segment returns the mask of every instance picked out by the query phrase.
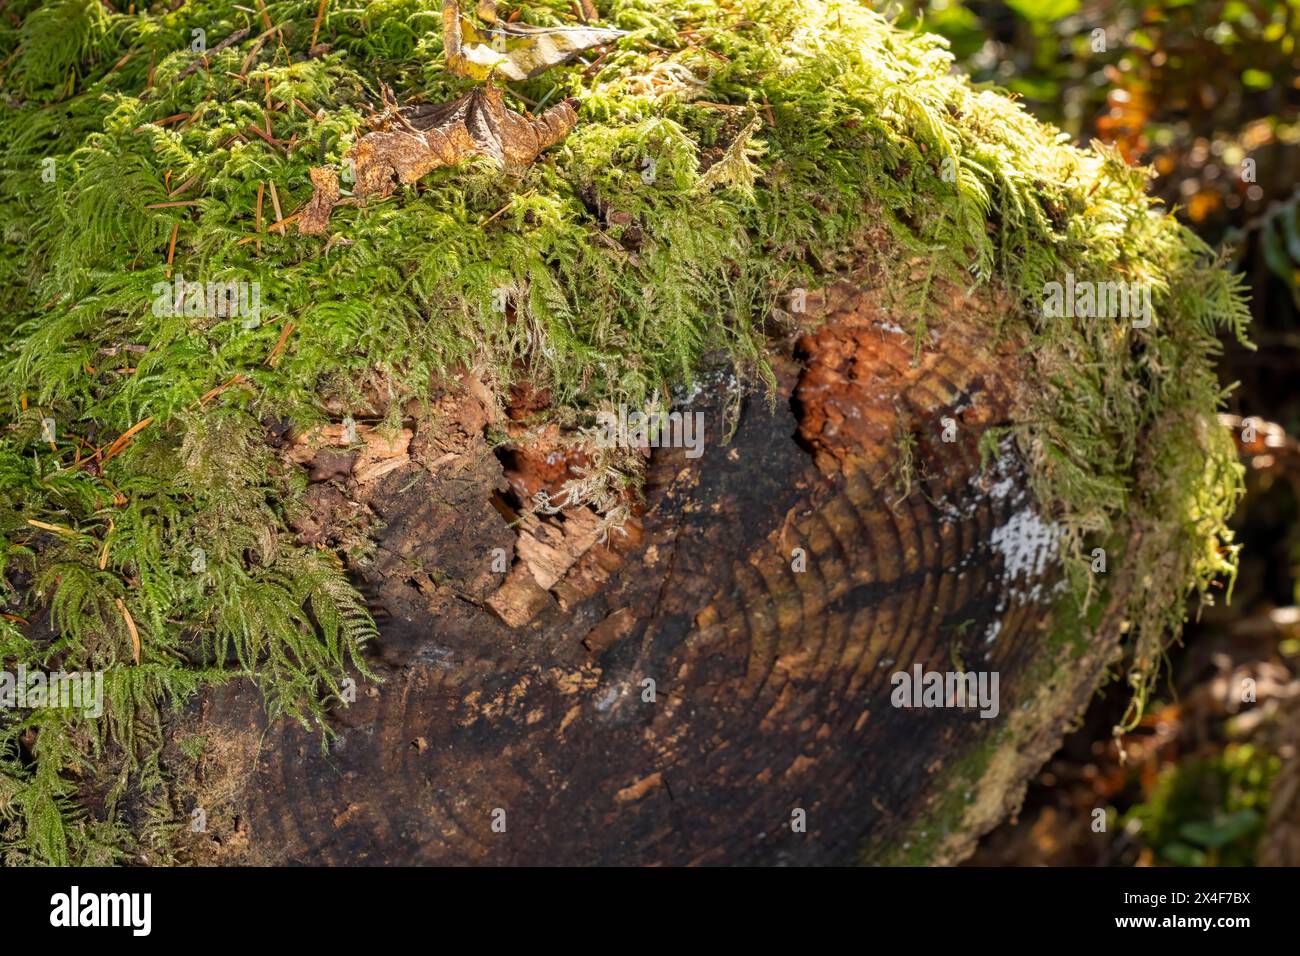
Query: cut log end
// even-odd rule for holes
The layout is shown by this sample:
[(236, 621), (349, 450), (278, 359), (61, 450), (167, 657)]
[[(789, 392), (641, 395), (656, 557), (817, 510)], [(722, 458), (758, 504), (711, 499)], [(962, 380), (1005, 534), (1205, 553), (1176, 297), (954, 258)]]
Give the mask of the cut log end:
[[(607, 864), (952, 862), (1006, 813), (1085, 704), (1113, 654), (1118, 629), (1102, 615), (1096, 633), (1052, 615), (1062, 593), (1050, 519), (1038, 511), (1013, 443), (982, 468), (978, 444), (988, 428), (1023, 420), (1024, 368), (1016, 342), (993, 343), (985, 333), (998, 302), (956, 297), (951, 319), (916, 338), (865, 286), (844, 283), (814, 297), (791, 355), (772, 355), (779, 394), (746, 396), (731, 441), (723, 441), (725, 396), (706, 391), (686, 410), (703, 412), (708, 437), (701, 458), (672, 447), (652, 451), (642, 507), (619, 533), (601, 536), (598, 515), (580, 508), (510, 521), (511, 473), (483, 440), (490, 411), (463, 390), (449, 392), (436, 435), (415, 423), (397, 466), (364, 482), (346, 470), (325, 470), (336, 498), (377, 517), (373, 558), (354, 569), (380, 620), (373, 664), (383, 680), (331, 714), (336, 734), (325, 753), (313, 733), (284, 722), (266, 726), (260, 699), (248, 683), (215, 690), (175, 731), (222, 742), (218, 788), (195, 777), (187, 798), (206, 807), (208, 832), (193, 839), (197, 859), (222, 862)], [(996, 707), (897, 706), (895, 675), (932, 672), (997, 675)]]

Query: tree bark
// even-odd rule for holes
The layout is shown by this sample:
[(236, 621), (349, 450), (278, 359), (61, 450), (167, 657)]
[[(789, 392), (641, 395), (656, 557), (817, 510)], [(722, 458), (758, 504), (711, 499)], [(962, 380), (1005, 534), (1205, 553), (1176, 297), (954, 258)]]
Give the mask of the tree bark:
[[(772, 346), (778, 395), (745, 394), (731, 441), (724, 441), (725, 374), (687, 407), (704, 413), (709, 435), (702, 458), (689, 459), (682, 448), (655, 449), (648, 465), (644, 507), (605, 543), (589, 510), (527, 516), (512, 527), (509, 493), (548, 480), (555, 457), (524, 445), (495, 455), (483, 438), (494, 412), (471, 378), (449, 385), (434, 421), (410, 419), (409, 445), (393, 456), (311, 460), (316, 513), (303, 532), (327, 538), (360, 509), (380, 518), (374, 560), (354, 569), (381, 622), (373, 661), (383, 683), (360, 682), (356, 703), (331, 713), (338, 735), (323, 753), (318, 736), (286, 721), (267, 725), (261, 699), (247, 682), (213, 691), (175, 730), (209, 741), (184, 800), (207, 813), (208, 831), (193, 838), (200, 861), (335, 864), (665, 864), (953, 862), (1018, 803), (1023, 788), (1085, 706), (1115, 651), (1124, 579), (1113, 580), (1103, 625), (1073, 644), (1059, 636), (1079, 623), (1052, 619), (1060, 570), (1018, 458), (1011, 444), (983, 471), (977, 445), (987, 428), (1024, 421), (1030, 387), (1022, 342), (989, 334), (1005, 305), (950, 290), (951, 314), (914, 343), (866, 274), (811, 295), (797, 333)], [(976, 709), (895, 707), (890, 677), (920, 664), (926, 671), (985, 671), (999, 674), (998, 714), (984, 719)], [(510, 557), (506, 574), (491, 569), (496, 547)]]

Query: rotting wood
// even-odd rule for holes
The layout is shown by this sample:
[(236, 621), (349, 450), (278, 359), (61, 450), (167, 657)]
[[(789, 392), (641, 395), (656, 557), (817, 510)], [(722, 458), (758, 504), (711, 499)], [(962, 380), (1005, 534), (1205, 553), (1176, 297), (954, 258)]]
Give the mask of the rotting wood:
[[(1022, 415), (1023, 355), (1010, 340), (992, 348), (971, 334), (1000, 304), (954, 295), (954, 318), (925, 343), (914, 366), (912, 337), (896, 327), (868, 285), (842, 283), (813, 296), (796, 355), (776, 358), (780, 392), (773, 413), (760, 395), (745, 399), (734, 439), (721, 444), (723, 396), (706, 392), (696, 401), (710, 428), (706, 455), (691, 461), (680, 448), (653, 452), (643, 507), (620, 535), (592, 542), (593, 517), (576, 510), (512, 523), (491, 501), (510, 486), (510, 475), (482, 437), (495, 412), (450, 384), (433, 434), (416, 427), (401, 467), (364, 485), (346, 468), (317, 484), (337, 509), (347, 500), (379, 521), (375, 559), (357, 572), (382, 624), (375, 665), (386, 681), (334, 712), (338, 737), (325, 755), (309, 733), (285, 723), (267, 727), (252, 687), (233, 684), (208, 694), (207, 717), (187, 729), (222, 740), (265, 737), (260, 762), (209, 826), (239, 817), (244, 831), (232, 849), (205, 836), (199, 858), (269, 863), (844, 863), (907, 842), (952, 786), (972, 789), (971, 801), (950, 810), (934, 860), (954, 860), (1018, 801), (1024, 783), (1081, 710), (1117, 645), (1118, 626), (1095, 638), (1087, 655), (1071, 663), (1049, 638), (1052, 563), (1039, 575), (1012, 570), (995, 533), (1034, 508), (1020, 463), (1009, 449), (992, 474), (982, 474), (977, 442), (985, 427)], [(915, 665), (947, 671), (954, 656), (970, 668), (1000, 672), (1003, 722), (952, 709), (921, 712), (890, 707), (891, 673)], [(899, 501), (895, 471), (899, 414), (916, 425), (916, 488)], [(940, 786), (941, 779), (983, 753), (984, 778)], [(959, 422), (957, 441), (943, 442), (939, 421)], [(789, 826), (795, 809), (807, 811), (806, 834)], [(491, 829), (495, 809), (506, 810), (506, 833)], [(509, 559), (507, 572), (492, 569), (497, 549)], [(1013, 738), (1004, 727), (1025, 706)], [(808, 571), (792, 567), (802, 550)]]

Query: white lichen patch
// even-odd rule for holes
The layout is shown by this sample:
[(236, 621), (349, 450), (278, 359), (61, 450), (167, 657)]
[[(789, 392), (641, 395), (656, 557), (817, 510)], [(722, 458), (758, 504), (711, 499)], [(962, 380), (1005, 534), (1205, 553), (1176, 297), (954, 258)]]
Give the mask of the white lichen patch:
[(1040, 577), (1057, 556), (1061, 528), (1053, 523), (1046, 522), (1030, 507), (1016, 513), (1003, 525), (995, 529), (990, 536), (990, 542), (995, 551), (1003, 557), (1004, 580), (1016, 581), (1022, 578), (1030, 579)]
[(969, 520), (988, 502), (997, 502), (1012, 510), (1011, 516), (991, 533), (986, 546), (976, 547), (947, 570), (961, 575), (965, 569), (986, 562), (990, 551), (1001, 558), (999, 597), (993, 611), (996, 617), (983, 632), (982, 641), (985, 646), (994, 644), (1003, 629), (1002, 617), (1010, 606), (1040, 602), (1063, 593), (1067, 583), (1062, 579), (1050, 585), (1045, 578), (1059, 558), (1063, 529), (1040, 516), (1034, 500), (1025, 483), (1022, 467), (1014, 451), (1004, 445), (1002, 453), (985, 472), (969, 478), (965, 495), (954, 501), (945, 496), (934, 502), (941, 524)]

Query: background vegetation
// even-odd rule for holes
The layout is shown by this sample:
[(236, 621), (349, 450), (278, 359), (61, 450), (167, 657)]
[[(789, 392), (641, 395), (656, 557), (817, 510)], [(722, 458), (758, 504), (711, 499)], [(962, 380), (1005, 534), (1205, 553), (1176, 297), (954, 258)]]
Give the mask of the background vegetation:
[[(1297, 0), (1016, 0), (1001, 2), (935, 2), (898, 5), (899, 18), (947, 36), (962, 68), (975, 78), (1017, 93), (1035, 114), (1059, 125), (1081, 143), (1096, 138), (1115, 145), (1129, 161), (1154, 168), (1153, 190), (1209, 243), (1232, 250), (1234, 266), (1250, 286), (1254, 352), (1226, 339), (1218, 374), (1231, 393), (1232, 425), (1252, 416), (1280, 426), (1242, 449), (1247, 465), (1247, 494), (1234, 522), (1242, 542), (1241, 569), (1232, 603), (1207, 609), (1171, 653), (1171, 675), (1136, 732), (1115, 740), (1110, 731), (1125, 702), (1124, 688), (1111, 687), (1033, 788), (1020, 819), (989, 836), (974, 863), (1226, 864), (1300, 863), (1297, 734), (1300, 712), (1300, 462), (1293, 437), (1300, 433), (1300, 24)], [(1107, 810), (1107, 832), (1093, 831), (1091, 810)], [(1246, 680), (1254, 682), (1255, 702), (1241, 700)]]

